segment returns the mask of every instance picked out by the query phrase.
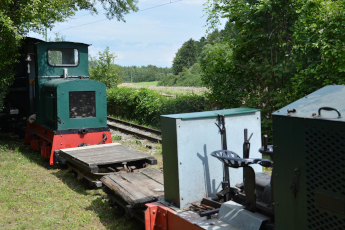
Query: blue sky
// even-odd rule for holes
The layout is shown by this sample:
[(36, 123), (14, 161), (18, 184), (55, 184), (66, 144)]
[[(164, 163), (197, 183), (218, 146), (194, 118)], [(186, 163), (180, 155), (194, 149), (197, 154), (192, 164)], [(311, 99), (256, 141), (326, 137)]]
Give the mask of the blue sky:
[[(83, 11), (78, 12), (74, 17), (75, 18), (63, 23), (58, 24), (50, 31), (48, 31), (48, 37), (55, 38), (54, 32), (58, 31), (67, 41), (84, 42), (82, 43), (93, 44), (89, 48), (89, 53), (94, 57), (99, 51), (103, 51), (108, 46), (117, 56), (114, 63), (124, 66), (130, 66), (134, 65), (138, 66), (155, 65), (161, 67), (171, 67), (174, 56), (183, 43), (191, 38), (198, 40), (206, 34), (206, 18), (203, 4), (208, 0), (184, 0), (176, 2), (176, 0), (139, 0), (139, 10), (141, 10), (171, 2), (175, 2), (159, 7), (130, 14), (125, 16), (126, 23), (115, 20), (106, 20), (82, 26), (78, 25), (86, 24), (106, 18), (100, 5), (98, 5), (99, 15), (85, 15), (89, 12)], [(42, 39), (41, 35), (32, 33), (28, 35)]]

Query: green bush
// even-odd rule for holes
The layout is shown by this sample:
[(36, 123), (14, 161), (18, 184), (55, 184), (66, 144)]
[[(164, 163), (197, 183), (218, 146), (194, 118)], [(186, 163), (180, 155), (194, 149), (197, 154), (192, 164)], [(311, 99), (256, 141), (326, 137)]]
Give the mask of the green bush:
[(110, 114), (122, 117), (129, 119), (133, 119), (134, 115), (133, 112), (135, 109), (134, 98), (137, 92), (133, 89), (125, 87), (120, 87), (122, 88), (117, 88), (111, 89), (107, 91), (107, 102), (108, 114)]
[(206, 102), (204, 96), (192, 94), (188, 95), (180, 96), (176, 98), (167, 98), (153, 90), (142, 88), (138, 89), (126, 87), (109, 89), (107, 92), (108, 110), (108, 114), (114, 115), (123, 119), (131, 120), (135, 120), (139, 123), (145, 125), (150, 125), (159, 128), (160, 126), (160, 115), (170, 114), (197, 112), (206, 110)]
[(170, 98), (164, 102), (161, 107), (161, 114), (171, 114), (182, 113), (199, 112), (204, 111), (207, 109), (206, 104), (205, 97), (199, 95), (191, 94), (189, 95), (179, 96), (176, 98)]
[(167, 76), (163, 77), (161, 81), (159, 81), (157, 85), (160, 86), (174, 86), (176, 83), (175, 79), (176, 76), (172, 74), (168, 74)]
[(185, 68), (182, 69), (184, 70), (177, 75), (175, 75), (169, 74), (162, 79), (162, 80), (158, 82), (157, 86), (179, 86), (198, 87), (202, 87), (201, 72), (200, 64), (196, 63), (189, 69)]

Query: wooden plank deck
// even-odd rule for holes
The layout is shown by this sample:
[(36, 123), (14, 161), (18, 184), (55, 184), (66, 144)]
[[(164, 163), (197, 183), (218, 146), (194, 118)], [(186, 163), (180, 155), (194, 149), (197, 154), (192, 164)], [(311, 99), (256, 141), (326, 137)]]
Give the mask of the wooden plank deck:
[[(103, 176), (101, 179), (104, 185), (130, 205), (134, 208), (146, 207), (145, 206), (146, 203), (153, 202), (159, 200), (163, 200), (164, 194), (163, 178), (163, 174), (160, 170), (156, 169), (143, 169), (138, 172), (132, 173), (125, 173)], [(157, 181), (163, 182), (161, 183)]]
[(132, 162), (136, 161), (143, 160), (152, 165), (157, 163), (153, 156), (124, 146), (118, 143), (113, 143), (109, 144), (105, 144), (65, 149), (61, 149), (58, 154), (63, 158), (70, 162), (79, 166), (92, 173), (98, 173), (98, 166), (104, 166), (109, 165), (126, 162)]

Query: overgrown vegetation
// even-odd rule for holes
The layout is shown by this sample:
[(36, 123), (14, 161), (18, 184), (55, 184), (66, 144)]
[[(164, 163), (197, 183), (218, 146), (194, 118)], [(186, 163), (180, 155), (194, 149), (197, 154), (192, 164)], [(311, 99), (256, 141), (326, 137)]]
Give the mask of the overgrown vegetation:
[(165, 77), (160, 81), (158, 82), (158, 86), (187, 86), (200, 87), (202, 86), (201, 75), (202, 74), (201, 69), (199, 63), (196, 63), (188, 69), (184, 67), (182, 71), (177, 75), (170, 74)]
[(227, 17), (229, 21), (226, 26), (223, 41), (207, 47), (207, 52), (203, 52), (201, 64), (203, 71), (203, 82), (210, 90), (209, 98), (217, 102), (220, 107), (230, 108), (243, 106), (248, 107), (260, 108), (262, 113), (263, 129), (266, 133), (271, 131), (271, 113), (289, 103), (306, 95), (326, 85), (333, 84), (345, 84), (345, 63), (345, 38), (344, 34), (345, 16), (344, 1), (305, 0), (287, 1), (282, 0), (272, 1), (254, 1), (248, 0), (240, 1), (208, 0), (208, 21), (211, 28), (216, 27), (220, 17)]
[(136, 120), (141, 124), (147, 124), (155, 127), (160, 128), (160, 115), (167, 114), (197, 112), (206, 110), (207, 102), (203, 96), (193, 94), (181, 96), (177, 96), (176, 98), (168, 98), (163, 96), (156, 91), (144, 88), (139, 88), (119, 87), (121, 88), (111, 89), (107, 91), (108, 109), (108, 114), (114, 115), (124, 119), (132, 120)]

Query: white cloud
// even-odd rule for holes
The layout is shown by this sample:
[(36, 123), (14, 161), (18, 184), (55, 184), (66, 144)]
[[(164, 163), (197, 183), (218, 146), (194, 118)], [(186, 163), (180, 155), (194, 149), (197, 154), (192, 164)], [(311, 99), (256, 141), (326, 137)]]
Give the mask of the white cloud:
[(147, 47), (149, 45), (146, 43), (140, 43), (142, 44), (137, 44), (136, 47)]
[(93, 57), (98, 56), (98, 53), (103, 51), (104, 49), (100, 47), (93, 46), (91, 45), (88, 50), (89, 50), (89, 55), (91, 55)]
[(182, 3), (192, 5), (202, 5), (207, 1), (203, 0), (183, 0)]
[(203, 0), (167, 0), (161, 1), (163, 0), (140, 0), (140, 3), (144, 3), (157, 4), (157, 5), (162, 4), (166, 4), (170, 3), (175, 4), (187, 4), (198, 5), (202, 5), (207, 1)]
[[(191, 38), (198, 40), (205, 35), (206, 30), (205, 26), (207, 18), (203, 18), (204, 13), (202, 4), (208, 0), (182, 0), (182, 1), (143, 11), (136, 13), (125, 15), (126, 24), (115, 19), (108, 21), (100, 9), (100, 15), (93, 16), (89, 15), (85, 16), (88, 12), (78, 12), (73, 20), (59, 24), (53, 30), (54, 32), (61, 30), (60, 34), (65, 36), (66, 40), (85, 43), (93, 45), (89, 47), (90, 55), (95, 56), (109, 46), (110, 50), (118, 56), (114, 61), (118, 64), (127, 66), (134, 65), (140, 66), (150, 64), (164, 67), (172, 65), (172, 61), (177, 51), (182, 45), (185, 42)], [(139, 0), (139, 9), (145, 9), (170, 2), (170, 0)], [(53, 33), (49, 33), (47, 37), (55, 37)], [(101, 6), (97, 4), (99, 10)], [(172, 3), (177, 0), (171, 0)]]
[(126, 59), (126, 57), (125, 53), (124, 53), (120, 51), (116, 51), (114, 52), (116, 56), (115, 61), (116, 62), (118, 60), (122, 60)]

